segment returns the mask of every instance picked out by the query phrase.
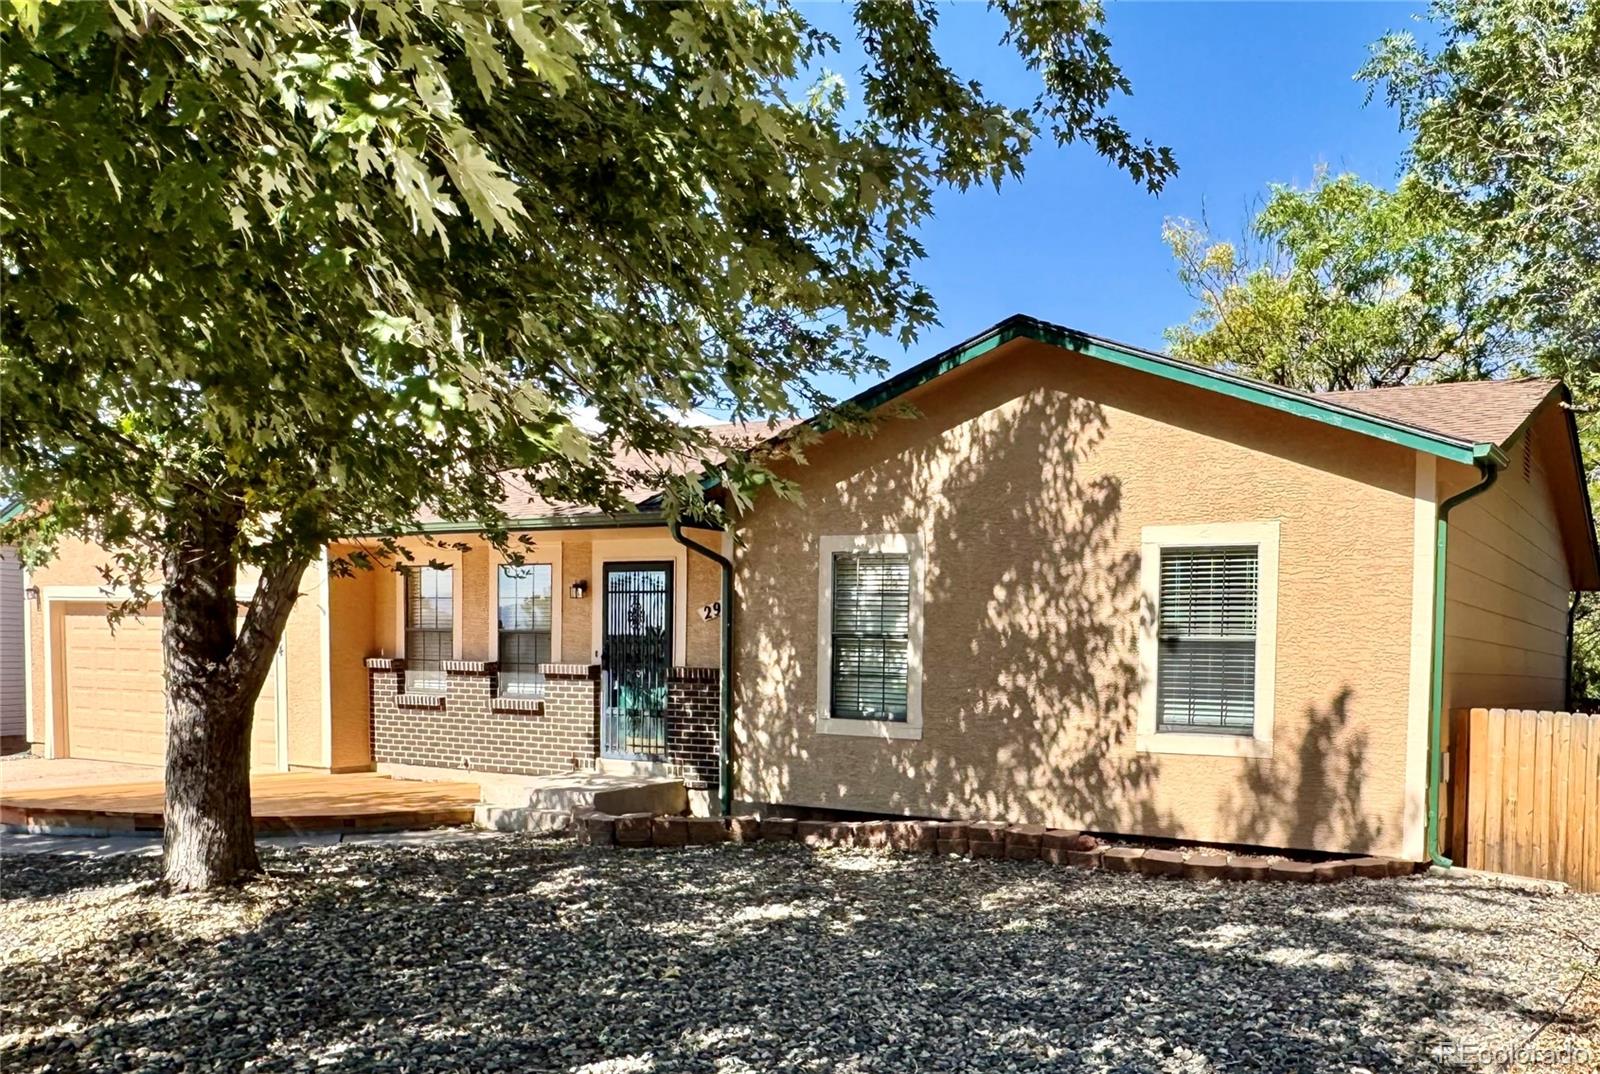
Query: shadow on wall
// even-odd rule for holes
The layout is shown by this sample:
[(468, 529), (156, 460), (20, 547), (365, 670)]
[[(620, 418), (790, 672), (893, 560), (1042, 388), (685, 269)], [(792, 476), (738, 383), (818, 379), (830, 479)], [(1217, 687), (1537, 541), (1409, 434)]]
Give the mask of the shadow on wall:
[[(1222, 811), (1235, 818), (1240, 842), (1320, 848), (1335, 840), (1356, 849), (1377, 845), (1387, 832), (1384, 823), (1361, 811), (1369, 746), (1367, 732), (1349, 727), (1351, 689), (1346, 685), (1324, 706), (1311, 706), (1305, 711), (1303, 736), (1292, 748), (1292, 779), (1287, 779), (1267, 761), (1246, 761), (1241, 780), (1226, 794)], [(1288, 756), (1292, 746), (1279, 742), (1278, 751)]]
[[(1280, 732), (1276, 762), (1156, 756), (1135, 750), (1139, 696), (1138, 635), (1153, 612), (1140, 593), (1139, 524), (1124, 521), (1124, 481), (1114, 452), (1106, 453), (1107, 409), (1091, 399), (1000, 375), (967, 378), (958, 404), (909, 421), (886, 420), (875, 438), (815, 448), (807, 503), (764, 503), (753, 524), (751, 548), (776, 541), (746, 559), (739, 638), (742, 671), (735, 680), (741, 799), (909, 815), (999, 817), (1104, 831), (1198, 837), (1222, 819), (1240, 834), (1227, 841), (1359, 850), (1382, 831), (1360, 815), (1366, 738), (1347, 734), (1349, 686), (1343, 686), (1324, 711), (1312, 711), (1304, 740)], [(817, 534), (921, 532), (926, 548), (923, 739), (892, 742), (815, 734)], [(1326, 788), (1338, 776), (1341, 815), (1329, 816)], [(1205, 476), (1149, 469), (1164, 480), (1202, 482)]]
[(1142, 608), (1137, 541), (1119, 531), (1123, 483), (1114, 475), (1086, 473), (1083, 465), (1106, 436), (1106, 415), (1101, 405), (1057, 392), (1035, 391), (1019, 397), (985, 399), (977, 420), (935, 416), (885, 424), (864, 453), (855, 441), (847, 448), (868, 461), (828, 497), (826, 532), (885, 533), (920, 529), (926, 545), (923, 741), (890, 743), (813, 734), (810, 714), (815, 711), (815, 543), (808, 537), (800, 558), (764, 556), (748, 580), (742, 630), (759, 638), (759, 681), (736, 682), (741, 712), (757, 707), (768, 716), (751, 729), (752, 790), (795, 788), (820, 805), (875, 811), (1030, 818), (1108, 830), (1158, 830), (1172, 825), (1153, 802), (1157, 762), (1132, 750), (1140, 683), (1136, 644)]

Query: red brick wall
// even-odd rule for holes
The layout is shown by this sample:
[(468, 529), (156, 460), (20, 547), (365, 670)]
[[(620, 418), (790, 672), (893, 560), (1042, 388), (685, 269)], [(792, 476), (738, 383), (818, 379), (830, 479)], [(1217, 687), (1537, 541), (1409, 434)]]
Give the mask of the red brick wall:
[(719, 676), (716, 668), (674, 667), (669, 676), (667, 721), (667, 763), (673, 772), (684, 780), (686, 787), (693, 789), (715, 788), (718, 784), (718, 720)]
[[(544, 700), (535, 708), (510, 712), (496, 705), (496, 665), (455, 660), (446, 663), (447, 690), (443, 698), (404, 695), (404, 660), (375, 658), (367, 661), (370, 677), (373, 755), (376, 762), (434, 766), (526, 774), (544, 774), (593, 767), (598, 756), (598, 667), (586, 665), (545, 665), (546, 689)], [(717, 787), (719, 682), (717, 668), (674, 667), (669, 678), (665, 765), (691, 789)]]
[(453, 767), (524, 774), (554, 773), (592, 766), (598, 750), (597, 682), (592, 668), (580, 665), (546, 665), (546, 698), (536, 707), (504, 712), (495, 706), (496, 670), (494, 663), (447, 662), (447, 693), (441, 698), (414, 697), (403, 694), (404, 661), (375, 659), (368, 661), (371, 691), (373, 753), (377, 762)]

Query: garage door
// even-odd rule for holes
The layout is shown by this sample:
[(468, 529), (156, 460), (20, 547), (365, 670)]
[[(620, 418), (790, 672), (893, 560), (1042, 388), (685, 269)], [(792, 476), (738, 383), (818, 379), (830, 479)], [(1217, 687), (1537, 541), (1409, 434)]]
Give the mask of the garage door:
[[(66, 708), (67, 756), (157, 765), (164, 761), (164, 683), (162, 665), (160, 608), (152, 605), (141, 618), (125, 617), (113, 630), (106, 620), (103, 604), (64, 604), (61, 623), (61, 692)], [(269, 674), (256, 706), (252, 732), (252, 768), (277, 768), (277, 674)]]

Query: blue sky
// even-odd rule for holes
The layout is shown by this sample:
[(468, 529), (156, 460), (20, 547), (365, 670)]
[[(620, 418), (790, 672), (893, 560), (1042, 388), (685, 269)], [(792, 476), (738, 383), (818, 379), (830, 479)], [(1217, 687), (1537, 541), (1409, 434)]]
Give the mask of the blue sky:
[[(1023, 179), (1000, 190), (944, 191), (922, 235), (929, 254), (919, 273), (939, 304), (941, 321), (909, 353), (888, 340), (878, 349), (896, 371), (969, 336), (1012, 313), (1023, 312), (1137, 345), (1161, 347), (1163, 329), (1186, 318), (1192, 305), (1177, 282), (1160, 233), (1164, 217), (1207, 215), (1215, 232), (1236, 238), (1268, 183), (1307, 184), (1320, 163), (1388, 186), (1395, 180), (1406, 141), (1381, 99), (1366, 105), (1366, 87), (1353, 79), (1372, 42), (1389, 29), (1427, 30), (1415, 21), (1423, 5), (1394, 3), (1238, 3), (1110, 3), (1106, 22), (1115, 57), (1133, 84), (1133, 97), (1117, 99), (1112, 108), (1131, 132), (1173, 147), (1181, 172), (1159, 196), (1151, 196), (1084, 146), (1061, 148), (1041, 138)], [(942, 8), (938, 42), (951, 66), (1009, 104), (1026, 104), (1037, 91), (1037, 80), (997, 43), (1002, 22), (979, 3), (959, 3)], [(841, 39), (845, 51), (828, 66), (851, 78), (859, 64), (846, 7), (817, 3), (802, 6), (806, 16)], [(850, 394), (848, 382), (819, 382), (835, 396)]]

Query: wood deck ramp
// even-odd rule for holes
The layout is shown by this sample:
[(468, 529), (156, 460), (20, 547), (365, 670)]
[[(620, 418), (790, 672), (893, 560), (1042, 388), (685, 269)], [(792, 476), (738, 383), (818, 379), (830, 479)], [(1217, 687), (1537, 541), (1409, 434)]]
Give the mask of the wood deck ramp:
[[(342, 774), (306, 773), (267, 773), (251, 776), (252, 811), (257, 831), (391, 830), (472, 824), (474, 806), (481, 798), (477, 783), (403, 780), (370, 773)], [(164, 787), (160, 780), (127, 783), (20, 789), (14, 792), (0, 789), (0, 824), (31, 831), (121, 831), (156, 830), (162, 827)]]

